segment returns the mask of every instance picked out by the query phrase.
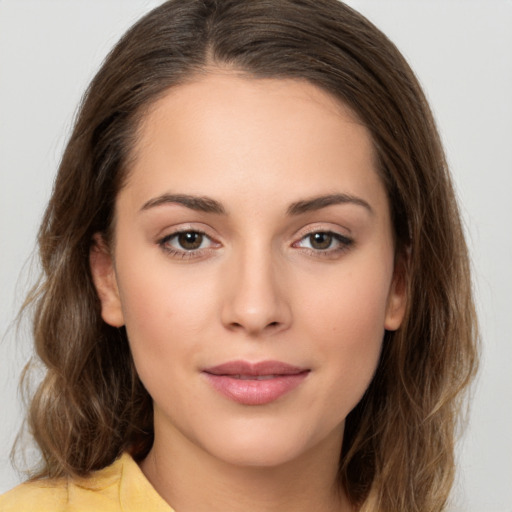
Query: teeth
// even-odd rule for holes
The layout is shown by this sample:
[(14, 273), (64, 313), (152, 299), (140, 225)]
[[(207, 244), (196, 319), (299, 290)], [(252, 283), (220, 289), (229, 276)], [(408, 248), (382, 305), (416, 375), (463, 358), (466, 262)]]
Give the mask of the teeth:
[(232, 375), (231, 377), (236, 379), (243, 380), (259, 380), (257, 381), (264, 380), (268, 380), (272, 379), (276, 377), (276, 375), (263, 375), (259, 376), (251, 375)]

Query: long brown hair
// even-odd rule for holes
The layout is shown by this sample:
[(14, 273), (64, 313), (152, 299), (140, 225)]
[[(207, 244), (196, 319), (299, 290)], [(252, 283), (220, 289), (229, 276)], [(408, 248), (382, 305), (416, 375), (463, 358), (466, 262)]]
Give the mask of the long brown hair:
[(370, 22), (338, 0), (170, 0), (137, 22), (113, 49), (86, 92), (73, 131), (65, 151), (38, 237), (43, 276), (27, 302), (34, 306), (34, 335), (37, 354), (47, 371), (32, 400), (28, 420), (31, 431), (40, 448), (43, 462), (36, 478), (86, 474), (109, 465), (125, 450), (138, 459), (144, 458), (153, 442), (152, 401), (136, 375), (124, 329), (115, 329), (101, 320), (99, 301), (91, 279), (88, 257), (94, 233), (111, 233), (116, 194), (123, 185), (140, 122), (148, 108), (171, 87), (181, 84), (214, 66), (228, 67), (254, 77), (295, 78), (310, 81), (350, 107), (370, 131), (378, 159), (378, 170), (389, 194), (397, 253), (405, 266), (408, 308), (400, 330), (386, 333), (379, 368), (366, 394), (347, 419), (339, 470), (340, 483), (360, 511), (443, 511), (454, 474), (454, 441), (464, 390), (475, 372), (477, 332), (467, 253), (460, 218), (443, 151), (430, 109), (414, 74), (394, 45)]

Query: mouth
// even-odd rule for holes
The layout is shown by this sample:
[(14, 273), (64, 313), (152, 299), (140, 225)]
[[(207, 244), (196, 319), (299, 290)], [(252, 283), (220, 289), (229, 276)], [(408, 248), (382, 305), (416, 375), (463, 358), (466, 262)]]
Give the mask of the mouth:
[(287, 394), (301, 384), (309, 374), (311, 370), (307, 368), (303, 368), (278, 361), (265, 361), (254, 363), (243, 361), (231, 361), (220, 365), (204, 369), (203, 373), (212, 387), (226, 398), (243, 405), (264, 405), (275, 401)]
[(260, 381), (265, 380), (270, 380), (275, 378), (279, 376), (279, 374), (274, 375), (270, 374), (272, 375), (230, 375), (228, 376), (234, 379), (245, 380), (256, 380)]

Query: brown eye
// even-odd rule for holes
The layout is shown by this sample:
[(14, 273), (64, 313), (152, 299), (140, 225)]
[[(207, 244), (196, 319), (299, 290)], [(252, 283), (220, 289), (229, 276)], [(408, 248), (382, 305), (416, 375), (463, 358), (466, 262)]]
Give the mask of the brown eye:
[(189, 251), (191, 250), (195, 250), (200, 248), (203, 242), (203, 234), (196, 232), (190, 231), (192, 232), (183, 232), (178, 234), (177, 239), (178, 244), (181, 248)]
[(334, 257), (349, 249), (354, 243), (353, 239), (347, 237), (335, 232), (327, 231), (318, 231), (316, 232), (312, 232), (293, 244), (294, 247), (300, 248), (308, 250), (314, 254), (319, 255)]
[(333, 240), (333, 236), (329, 233), (320, 232), (309, 235), (310, 245), (313, 249), (320, 250), (325, 250), (331, 247)]
[(208, 235), (201, 231), (190, 230), (188, 231), (184, 230), (170, 234), (158, 241), (158, 244), (163, 251), (168, 254), (179, 259), (190, 258), (195, 258), (206, 257), (211, 249), (219, 248), (222, 245), (211, 239)]

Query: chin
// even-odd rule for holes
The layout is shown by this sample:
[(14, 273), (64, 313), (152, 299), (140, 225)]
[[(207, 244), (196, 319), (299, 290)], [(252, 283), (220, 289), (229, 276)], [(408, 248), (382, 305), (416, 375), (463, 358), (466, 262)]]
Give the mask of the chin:
[(254, 442), (249, 444), (240, 442), (236, 443), (231, 442), (226, 446), (215, 446), (210, 454), (216, 458), (223, 461), (228, 464), (239, 467), (254, 468), (269, 468), (282, 466), (295, 460), (299, 457), (303, 451), (298, 447), (276, 441), (270, 443), (268, 439), (263, 442)]
[(248, 424), (233, 430), (223, 428), (222, 435), (214, 435), (210, 432), (207, 443), (203, 444), (203, 449), (209, 452), (211, 456), (228, 464), (239, 467), (256, 468), (269, 468), (282, 466), (307, 456), (317, 447), (328, 439), (333, 441), (340, 451), (343, 428), (335, 430), (332, 436), (314, 432), (305, 425), (297, 425), (292, 426), (291, 422), (281, 425), (272, 424), (263, 426), (259, 424), (252, 424), (249, 420)]

